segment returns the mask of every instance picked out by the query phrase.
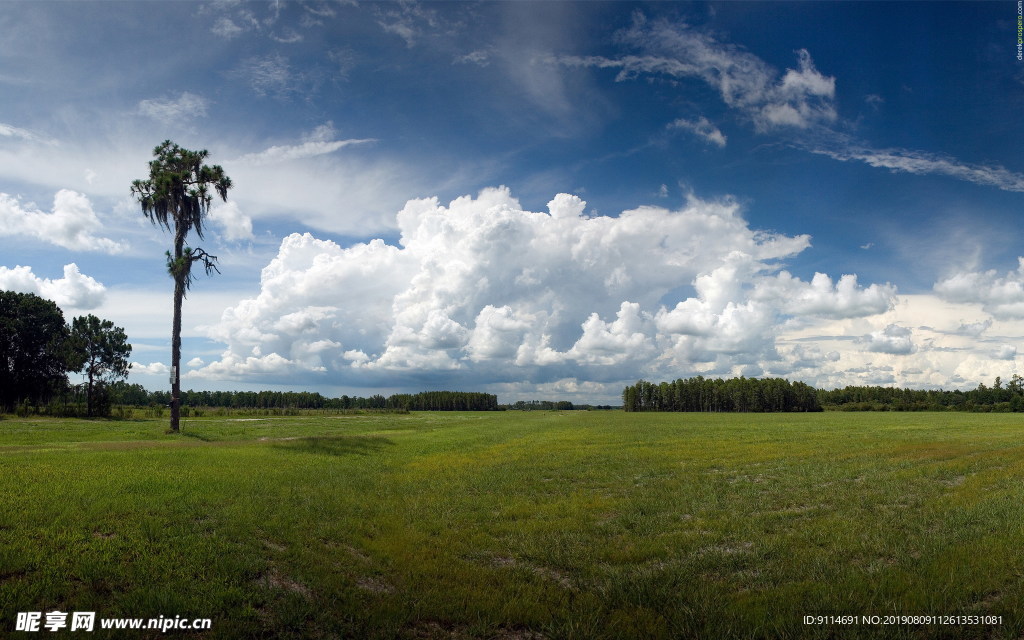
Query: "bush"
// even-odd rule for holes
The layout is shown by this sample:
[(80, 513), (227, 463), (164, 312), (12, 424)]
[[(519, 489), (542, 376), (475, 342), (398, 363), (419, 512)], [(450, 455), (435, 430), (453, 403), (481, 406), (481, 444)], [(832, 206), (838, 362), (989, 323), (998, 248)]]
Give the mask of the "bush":
[(18, 417), (25, 418), (29, 417), (33, 412), (33, 408), (29, 404), (27, 400), (22, 400), (18, 405), (16, 409), (16, 414)]

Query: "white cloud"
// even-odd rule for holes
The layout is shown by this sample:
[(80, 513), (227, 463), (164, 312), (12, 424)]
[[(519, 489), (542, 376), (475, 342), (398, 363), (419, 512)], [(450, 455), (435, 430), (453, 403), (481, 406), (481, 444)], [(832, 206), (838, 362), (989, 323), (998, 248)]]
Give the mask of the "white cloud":
[(158, 375), (169, 375), (170, 369), (168, 365), (163, 363), (156, 363), (144, 364), (136, 362), (131, 362), (131, 374)]
[(982, 336), (980, 335), (992, 326), (993, 320), (989, 318), (980, 321), (969, 323), (961, 323), (956, 333), (976, 338)]
[[(809, 151), (841, 161), (857, 161), (903, 173), (944, 175), (960, 180), (1013, 192), (1024, 192), (1024, 176), (1000, 166), (965, 163), (947, 155), (896, 148), (878, 149), (855, 142), (834, 125), (838, 120), (835, 78), (818, 72), (807, 49), (797, 50), (797, 67), (782, 74), (753, 54), (682, 23), (663, 20), (650, 21), (638, 16), (630, 28), (621, 33), (620, 40), (638, 50), (639, 54), (616, 57), (588, 56), (550, 56), (545, 60), (570, 67), (589, 67), (619, 69), (617, 80), (622, 81), (641, 76), (677, 79), (697, 78), (717, 89), (726, 105), (747, 117), (758, 132), (812, 130), (820, 134), (811, 142), (797, 138), (793, 141)], [(683, 120), (683, 126), (700, 135), (699, 124)], [(876, 96), (868, 96), (868, 102), (876, 107), (882, 100)], [(722, 147), (717, 139), (707, 138)]]
[(726, 136), (713, 124), (705, 117), (701, 116), (698, 120), (694, 121), (683, 119), (678, 119), (668, 125), (668, 129), (681, 129), (689, 131), (705, 141), (721, 148), (725, 148), (727, 141)]
[[(684, 208), (641, 207), (614, 217), (586, 215), (586, 204), (576, 196), (558, 194), (544, 213), (525, 211), (507, 189), (498, 187), (442, 205), (434, 198), (409, 201), (398, 215), (399, 247), (376, 240), (347, 247), (296, 233), (283, 240), (278, 256), (262, 271), (260, 294), (230, 307), (208, 335), (228, 345), (221, 358), (194, 373), (199, 376), (236, 379), (286, 371), (290, 377), (330, 375), (338, 384), (371, 385), (381, 381), (458, 380), (475, 384), (542, 383), (571, 378), (597, 382), (705, 372), (753, 371), (781, 358), (775, 346), (780, 325), (797, 316), (849, 319), (887, 311), (895, 290), (889, 285), (860, 287), (851, 275), (834, 284), (826, 275), (807, 283), (778, 270), (777, 261), (805, 250), (810, 239), (751, 230), (733, 200), (705, 201), (691, 197)], [(662, 298), (687, 283), (694, 286), (697, 295), (666, 309)], [(832, 363), (831, 351), (814, 356)]]
[(407, 47), (412, 48), (423, 35), (438, 27), (440, 18), (434, 10), (426, 8), (423, 4), (415, 2), (401, 2), (387, 5), (388, 9), (379, 9), (377, 13), (378, 17), (378, 25), (386, 32), (398, 36), (404, 40)]
[(25, 141), (41, 143), (55, 146), (56, 142), (31, 131), (6, 124), (0, 122), (0, 136), (17, 139)]
[(474, 64), (481, 67), (487, 67), (490, 63), (490, 52), (483, 50), (475, 50), (467, 54), (454, 58), (454, 62), (464, 64)]
[[(412, 166), (356, 140), (337, 140), (329, 122), (290, 143), (257, 149), (228, 147), (211, 148), (211, 163), (222, 165), (236, 186), (228, 195), (253, 220), (293, 220), (306, 227), (361, 237), (394, 229), (394, 212), (403, 206), (409, 193), (422, 192), (430, 170)], [(0, 173), (7, 179), (58, 191), (88, 193), (92, 201), (117, 200), (113, 212), (142, 219), (137, 203), (127, 197), (127, 186), (135, 179), (146, 177), (153, 144), (149, 134), (127, 138), (99, 138), (80, 143), (64, 142), (57, 146), (18, 138), (0, 147)], [(24, 212), (35, 212), (35, 205), (21, 203), (11, 196), (0, 196), (0, 236), (25, 229), (34, 234), (38, 227), (31, 224), (11, 224), (8, 219), (12, 205), (25, 220)], [(131, 245), (119, 237), (117, 242), (88, 237), (74, 247), (84, 249), (91, 244), (98, 250), (131, 249)], [(100, 235), (94, 215), (68, 219), (68, 225), (86, 225), (94, 237)], [(120, 229), (129, 236), (135, 227)]]
[(560, 56), (551, 60), (567, 66), (579, 67), (620, 68), (617, 80), (628, 80), (641, 75), (674, 78), (698, 78), (717, 89), (726, 105), (746, 115), (759, 131), (786, 128), (807, 129), (813, 125), (834, 122), (837, 117), (834, 103), (835, 93), (835, 79), (817, 72), (809, 53), (803, 49), (797, 51), (798, 69), (789, 69), (780, 77), (779, 72), (756, 56), (681, 23), (663, 20), (651, 21), (638, 17), (630, 28), (620, 34), (620, 41), (637, 49), (642, 53), (614, 58), (595, 56)]
[[(1014, 373), (1021, 373), (1010, 353), (1012, 336), (1024, 335), (1024, 319), (990, 319), (967, 322), (957, 319), (977, 317), (981, 306), (970, 302), (951, 302), (934, 295), (900, 295), (893, 306), (885, 313), (859, 318), (802, 318), (800, 322), (787, 321), (780, 329), (777, 342), (782, 361), (763, 363), (768, 373), (800, 379), (825, 389), (852, 385), (893, 384), (903, 387), (920, 388), (969, 389), (983, 382), (989, 383), (997, 375), (1007, 379)], [(989, 333), (1000, 337), (986, 339)]]
[(30, 266), (18, 266), (11, 268), (0, 266), (0, 290), (8, 290), (24, 293), (32, 293), (53, 301), (60, 307), (81, 310), (92, 310), (104, 303), (106, 288), (92, 277), (82, 274), (76, 264), (71, 263), (64, 266), (62, 279), (40, 278), (34, 274)]
[(902, 149), (873, 149), (856, 145), (834, 147), (810, 148), (811, 152), (827, 156), (840, 161), (860, 161), (874, 167), (891, 169), (891, 171), (921, 175), (935, 174), (947, 176), (984, 186), (991, 186), (1005, 191), (1016, 192), (1024, 192), (1024, 175), (1010, 171), (1003, 167), (965, 163), (946, 155)]
[(756, 296), (760, 298), (771, 298), (780, 300), (784, 311), (797, 316), (814, 315), (837, 318), (850, 318), (883, 313), (892, 307), (896, 293), (895, 287), (890, 284), (883, 285), (873, 284), (866, 288), (859, 287), (855, 274), (844, 274), (834, 286), (830, 276), (817, 272), (810, 283), (803, 282), (783, 270), (775, 279), (766, 279), (760, 283)]
[(21, 235), (31, 237), (72, 250), (93, 251), (117, 254), (125, 249), (120, 243), (94, 234), (103, 228), (86, 195), (70, 190), (62, 189), (56, 193), (51, 213), (45, 213), (31, 203), (23, 204), (19, 199), (0, 192), (0, 235)]
[(1007, 344), (1001, 344), (995, 351), (992, 356), (994, 358), (998, 360), (1014, 360), (1017, 353), (1017, 349), (1015, 346)]
[(243, 60), (237, 68), (235, 74), (249, 85), (257, 95), (263, 96), (271, 95), (281, 97), (294, 93), (297, 89), (300, 78), (298, 73), (293, 71), (287, 58), (275, 53), (264, 57), (255, 56)]
[(261, 294), (253, 299), (244, 300), (225, 311), (219, 323), (210, 329), (210, 336), (230, 345), (221, 360), (200, 371), (205, 376), (242, 376), (246, 371), (265, 372), (272, 365), (280, 368), (294, 362), (304, 371), (318, 371), (329, 365), (336, 370), (362, 360), (358, 352), (378, 350), (390, 329), (392, 300), (411, 277), (412, 261), (397, 248), (386, 245), (379, 240), (345, 249), (329, 241), (318, 240), (309, 235), (293, 234), (283, 240), (278, 254), (261, 273)]
[(235, 184), (247, 186), (231, 194), (249, 217), (256, 219), (277, 219), (289, 216), (304, 225), (337, 233), (363, 236), (394, 227), (394, 210), (405, 202), (402, 194), (417, 189), (410, 183), (419, 173), (392, 161), (375, 159), (364, 153), (339, 153), (342, 149), (359, 148), (374, 140), (368, 139), (336, 140), (333, 126), (327, 122), (292, 144), (275, 145), (259, 151), (238, 155), (222, 162)]
[(274, 164), (328, 154), (350, 145), (374, 142), (374, 139), (327, 140), (310, 140), (297, 145), (291, 145), (273, 146), (256, 153), (247, 154), (238, 158), (236, 162), (252, 165), (261, 165)]
[(1005, 276), (999, 276), (995, 270), (980, 272), (960, 272), (941, 280), (934, 285), (935, 292), (944, 299), (952, 302), (971, 303), (980, 303), (983, 309), (998, 319), (1024, 318), (1024, 256), (1018, 259), (1018, 268), (1014, 271), (1007, 272)]
[(236, 24), (234, 22), (231, 18), (225, 17), (220, 17), (215, 22), (210, 32), (230, 40), (243, 32), (243, 29)]
[(896, 355), (912, 353), (915, 349), (912, 339), (912, 329), (898, 326), (894, 324), (890, 324), (881, 331), (876, 331), (863, 337), (869, 351)]
[(222, 231), (224, 239), (231, 241), (251, 240), (253, 236), (252, 229), (252, 219), (242, 212), (237, 202), (232, 200), (227, 202), (219, 202), (210, 209), (209, 216), (212, 221), (217, 224)]
[(140, 101), (138, 105), (138, 112), (143, 115), (165, 124), (174, 124), (206, 116), (208, 105), (208, 101), (204, 98), (186, 91), (177, 98), (149, 99)]

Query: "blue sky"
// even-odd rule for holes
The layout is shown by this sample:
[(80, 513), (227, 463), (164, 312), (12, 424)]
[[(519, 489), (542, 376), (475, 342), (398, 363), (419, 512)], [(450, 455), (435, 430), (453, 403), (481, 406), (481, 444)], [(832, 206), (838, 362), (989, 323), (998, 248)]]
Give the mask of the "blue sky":
[(540, 397), (611, 403), (637, 377), (658, 380), (701, 375), (781, 376), (825, 387), (861, 384), (965, 388), (1017, 373), (1024, 340), (1024, 236), (1018, 223), (1024, 191), (1024, 64), (1016, 58), (1017, 3), (758, 2), (688, 3), (579, 2), (43, 2), (6, 2), (0, 25), (0, 285), (57, 300), (68, 317), (92, 312), (125, 327), (134, 347), (132, 380), (159, 389), (167, 380), (171, 287), (162, 262), (171, 238), (144, 220), (128, 189), (163, 139), (207, 150), (235, 181), (227, 203), (214, 207), (202, 247), (221, 258), (222, 275), (197, 281), (184, 310), (186, 388), (309, 388), (331, 395), (452, 388), (492, 391), (504, 401)]

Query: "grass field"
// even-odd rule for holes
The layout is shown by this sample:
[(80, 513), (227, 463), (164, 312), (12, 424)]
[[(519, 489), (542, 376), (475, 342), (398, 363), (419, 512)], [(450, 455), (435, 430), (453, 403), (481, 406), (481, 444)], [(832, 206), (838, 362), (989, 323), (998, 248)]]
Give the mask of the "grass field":
[[(35, 637), (13, 631), (18, 611), (97, 611), (97, 617), (213, 618), (212, 630), (180, 633), (195, 638), (738, 638), (1019, 638), (1024, 630), (1024, 417), (1011, 414), (629, 414), (617, 412), (508, 412), (188, 419), (181, 435), (166, 435), (164, 421), (0, 420), (0, 635)], [(804, 625), (805, 615), (895, 615), (1002, 616), (999, 624)], [(160, 637), (160, 632), (96, 631), (83, 637)]]

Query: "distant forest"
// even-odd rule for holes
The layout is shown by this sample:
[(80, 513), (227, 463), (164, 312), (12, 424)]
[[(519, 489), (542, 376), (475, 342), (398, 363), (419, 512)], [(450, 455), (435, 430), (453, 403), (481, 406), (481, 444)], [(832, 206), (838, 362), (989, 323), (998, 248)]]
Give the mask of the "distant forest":
[(819, 390), (800, 382), (792, 382), (779, 378), (758, 379), (754, 378), (710, 379), (701, 376), (669, 382), (653, 383), (642, 380), (623, 390), (623, 409), (628, 411), (733, 412), (800, 412), (829, 410), (844, 411), (959, 411), (982, 412), (1024, 412), (1024, 379), (1015, 373), (1006, 385), (998, 376), (991, 387), (981, 384), (974, 390), (921, 390), (876, 386), (853, 386), (832, 390)]
[(623, 409), (628, 412), (639, 411), (711, 412), (811, 412), (822, 411), (816, 389), (801, 382), (792, 382), (779, 378), (758, 379), (754, 378), (712, 379), (700, 376), (657, 384), (641, 380), (634, 385), (626, 387), (623, 392)]
[[(328, 398), (316, 392), (248, 391), (189, 391), (181, 391), (181, 402), (183, 407), (218, 407), (244, 409), (387, 409), (445, 411), (485, 411), (498, 409), (497, 395), (474, 392), (444, 391), (431, 391), (414, 394), (397, 394), (387, 397), (377, 394), (367, 398), (344, 395), (339, 398)], [(170, 391), (149, 391), (139, 384), (115, 383), (112, 387), (112, 394), (118, 404), (141, 407), (152, 406), (164, 406), (170, 403)]]
[(959, 411), (982, 412), (1024, 412), (1024, 379), (1015, 373), (1006, 384), (1001, 377), (996, 377), (991, 387), (982, 383), (975, 389), (966, 391), (926, 390), (917, 390), (876, 386), (868, 387), (849, 386), (842, 389), (817, 391), (819, 403), (827, 410), (856, 411)]

